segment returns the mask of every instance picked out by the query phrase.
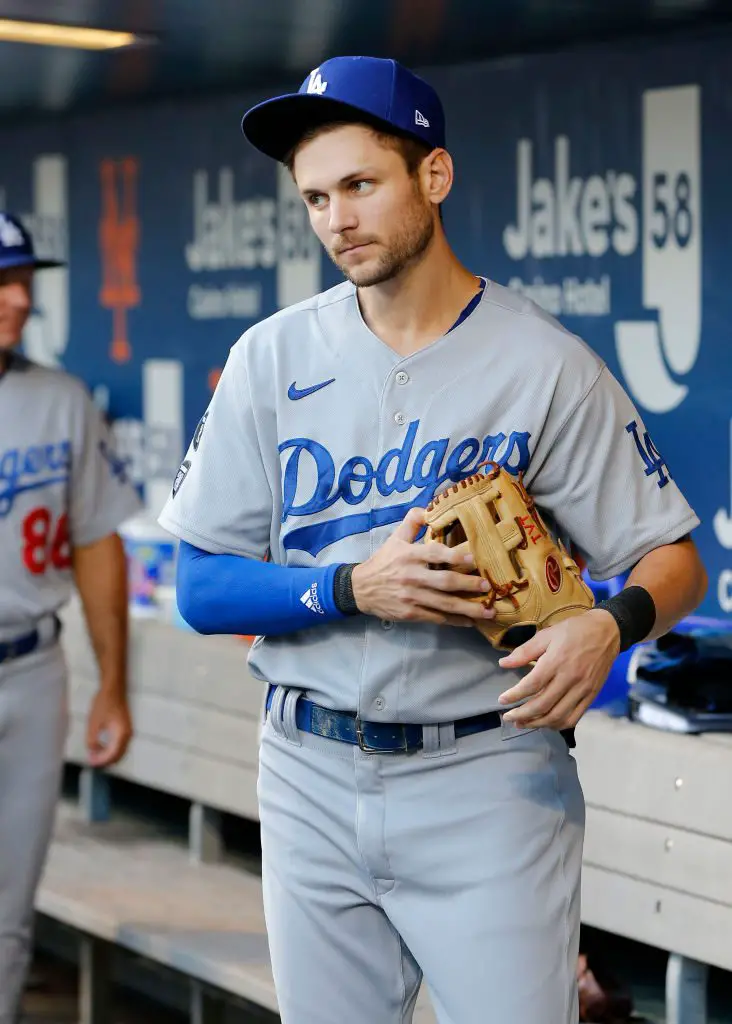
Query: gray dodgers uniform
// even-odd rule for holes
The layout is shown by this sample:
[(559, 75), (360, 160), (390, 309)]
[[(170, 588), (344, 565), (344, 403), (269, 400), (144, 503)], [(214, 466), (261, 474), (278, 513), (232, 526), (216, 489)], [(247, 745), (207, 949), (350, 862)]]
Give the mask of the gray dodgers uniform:
[[(59, 787), (67, 723), (65, 660), (56, 636), (54, 616), (72, 592), (70, 537), (76, 546), (87, 545), (110, 534), (139, 507), (137, 496), (112, 452), (107, 431), (83, 384), (65, 373), (41, 367), (11, 353), (9, 367), (0, 377), (0, 680), (0, 1024), (10, 1024), (22, 988), (30, 947), (33, 898), (45, 858)], [(4, 645), (27, 636), (38, 628), (41, 642), (34, 652), (12, 657)]]
[[(497, 699), (520, 675), (499, 668), (497, 653), (476, 630), (355, 616), (321, 627), (255, 641), (248, 659), (253, 674), (278, 688), (263, 731), (259, 781), (265, 908), (280, 1009), (285, 1024), (370, 1024), (407, 1019), (423, 969), (441, 1024), (572, 1024), (577, 1019), (575, 976), (579, 929), (579, 887), (584, 809), (574, 761), (561, 735), (550, 730), (494, 730), (456, 740), (450, 722), (497, 708)], [(350, 282), (280, 312), (249, 330), (233, 348), (201, 428), (197, 431), (160, 520), (170, 532), (205, 550), (259, 558), (269, 549), (275, 563), (303, 567), (365, 560), (381, 546), (412, 504), (425, 505), (436, 491), (469, 474), (486, 458), (523, 472), (536, 502), (585, 556), (594, 579), (609, 578), (627, 569), (653, 548), (680, 538), (698, 524), (627, 395), (597, 355), (531, 302), (489, 281), (479, 306), (450, 334), (403, 358), (372, 334), (362, 317)], [(424, 750), (416, 755), (373, 755), (344, 743), (297, 732), (293, 704), (302, 690), (316, 703), (359, 714), (364, 720), (424, 724)], [(303, 572), (303, 599), (317, 617), (319, 597)]]

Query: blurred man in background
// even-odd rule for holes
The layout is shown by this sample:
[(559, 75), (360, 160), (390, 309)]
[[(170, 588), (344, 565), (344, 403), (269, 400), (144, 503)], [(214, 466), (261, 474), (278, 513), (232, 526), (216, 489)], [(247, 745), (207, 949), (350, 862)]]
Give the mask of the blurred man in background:
[(15, 1022), (30, 957), (34, 898), (47, 853), (61, 777), (67, 724), (67, 685), (58, 614), (76, 585), (81, 598), (100, 671), (100, 684), (89, 714), (87, 737), (90, 764), (99, 767), (115, 764), (124, 754), (132, 733), (126, 690), (127, 588), (125, 556), (117, 528), (138, 509), (138, 498), (113, 450), (104, 424), (83, 384), (68, 374), (36, 365), (16, 352), (32, 307), (32, 284), (35, 271), (60, 265), (36, 257), (30, 235), (16, 217), (0, 212), (0, 1024)]

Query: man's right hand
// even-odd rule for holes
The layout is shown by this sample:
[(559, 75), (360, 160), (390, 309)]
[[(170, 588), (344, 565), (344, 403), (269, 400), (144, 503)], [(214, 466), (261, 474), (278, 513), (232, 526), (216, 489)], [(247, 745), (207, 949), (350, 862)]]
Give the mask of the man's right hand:
[[(495, 612), (485, 608), (481, 602), (470, 599), (464, 595), (486, 593), (491, 585), (479, 576), (468, 573), (474, 568), (474, 561), (467, 549), (467, 544), (451, 547), (435, 542), (415, 543), (415, 539), (424, 525), (424, 509), (412, 508), (383, 546), (368, 559), (354, 568), (351, 579), (354, 597), (360, 611), (386, 620), (425, 622), (457, 626), (473, 626), (477, 620), (495, 618)], [(430, 567), (444, 564), (452, 568), (436, 569)]]

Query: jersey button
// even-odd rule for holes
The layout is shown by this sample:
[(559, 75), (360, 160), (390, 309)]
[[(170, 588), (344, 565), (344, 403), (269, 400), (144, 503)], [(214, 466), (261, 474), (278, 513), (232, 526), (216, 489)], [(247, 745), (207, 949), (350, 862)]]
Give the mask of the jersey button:
[(398, 425), (402, 425), (406, 422), (406, 418), (404, 414), (398, 411), (394, 416), (394, 420)]
[(374, 702), (375, 709), (379, 711), (385, 710), (386, 703), (383, 697), (377, 697)]
[(391, 620), (382, 620), (381, 626), (385, 630), (390, 630), (394, 628), (395, 623)]
[(405, 385), (410, 379), (408, 374), (403, 371), (399, 371), (395, 377), (396, 382), (400, 385)]

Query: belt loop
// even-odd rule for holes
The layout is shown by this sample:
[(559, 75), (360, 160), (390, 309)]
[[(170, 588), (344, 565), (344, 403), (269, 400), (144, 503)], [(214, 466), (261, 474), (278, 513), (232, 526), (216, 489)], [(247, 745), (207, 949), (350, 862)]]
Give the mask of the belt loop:
[(435, 725), (427, 725), (423, 727), (423, 745), (422, 752), (424, 758), (434, 758), (440, 756), (440, 743), (439, 726)]
[(39, 645), (45, 646), (50, 643), (54, 642), (59, 636), (61, 629), (61, 623), (59, 618), (54, 615), (49, 616), (45, 616), (38, 624)]
[(423, 726), (423, 758), (433, 758), (456, 754), (457, 747), (454, 722), (435, 725)]
[(296, 689), (289, 689), (286, 693), (282, 714), (282, 722), (283, 734), (286, 740), (296, 746), (302, 746), (296, 721), (296, 713), (297, 703), (303, 691)]
[(283, 706), (287, 691), (282, 685), (277, 685), (275, 689), (270, 707), (270, 719), (274, 732), (281, 737), (286, 738), (283, 723)]
[(440, 753), (442, 756), (456, 754), (457, 752), (457, 746), (455, 734), (455, 727), (453, 722), (445, 723), (439, 725), (439, 743)]

